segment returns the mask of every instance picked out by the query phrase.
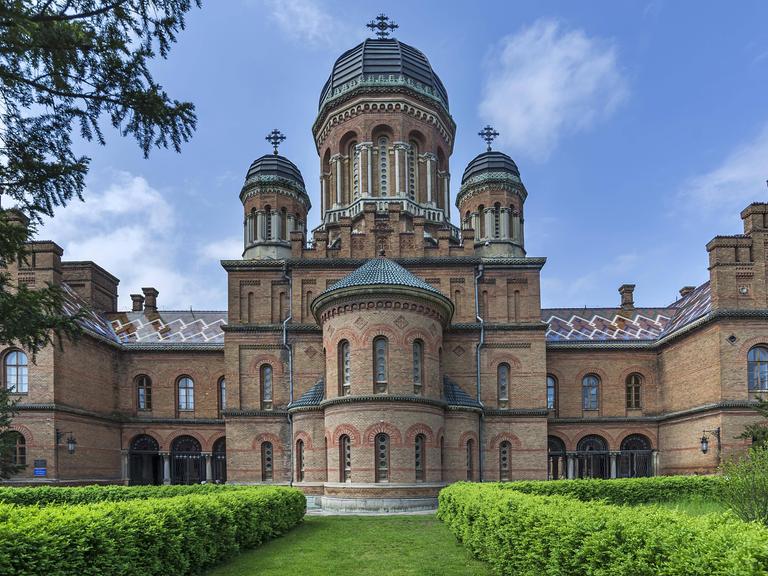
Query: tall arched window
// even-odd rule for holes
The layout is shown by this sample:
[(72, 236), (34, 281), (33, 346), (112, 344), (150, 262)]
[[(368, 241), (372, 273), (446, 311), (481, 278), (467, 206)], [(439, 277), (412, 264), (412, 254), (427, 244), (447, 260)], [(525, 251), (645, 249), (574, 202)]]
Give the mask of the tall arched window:
[(351, 392), (351, 364), (350, 345), (347, 340), (340, 341), (339, 350), (338, 377), (339, 377), (339, 396), (349, 395)]
[(296, 478), (298, 482), (303, 482), (305, 474), (305, 465), (304, 444), (303, 440), (298, 440), (296, 444)]
[(419, 152), (418, 143), (412, 139), (409, 144), (408, 153), (408, 197), (412, 200), (417, 202), (421, 200), (417, 198), (418, 184), (418, 164)]
[(510, 466), (511, 444), (509, 441), (502, 441), (499, 447), (499, 476), (501, 481), (508, 481), (510, 478)]
[(474, 444), (472, 438), (466, 442), (466, 463), (467, 481), (474, 481), (474, 456), (473, 451)]
[(145, 375), (141, 375), (136, 378), (137, 402), (137, 409), (141, 411), (148, 411), (152, 409), (152, 384), (150, 378)]
[(288, 233), (288, 218), (286, 206), (280, 209), (279, 218), (279, 229), (276, 235), (278, 239), (286, 240), (290, 240)]
[(494, 206), (493, 214), (494, 230), (494, 235), (493, 233), (494, 238), (500, 238), (501, 234), (501, 205), (497, 202)]
[(23, 351), (12, 351), (6, 355), (4, 360), (5, 374), (5, 388), (15, 394), (28, 394), (28, 357)]
[(9, 465), (15, 467), (21, 467), (26, 466), (26, 444), (25, 437), (19, 432), (11, 430), (5, 432), (0, 435), (5, 445), (5, 451), (0, 454), (0, 458)]
[(340, 482), (351, 482), (351, 441), (349, 436), (345, 434), (339, 438), (339, 456)]
[(264, 221), (264, 238), (267, 242), (273, 238), (272, 213), (271, 206), (266, 204), (265, 208)]
[(546, 379), (547, 391), (547, 409), (557, 411), (557, 382), (554, 376), (548, 374)]
[(388, 371), (388, 343), (386, 337), (380, 336), (373, 340), (374, 380), (374, 389), (375, 393), (384, 393), (387, 391)]
[(584, 377), (582, 382), (583, 394), (583, 410), (599, 410), (599, 392), (600, 380), (598, 376), (594, 374), (589, 374)]
[(423, 382), (423, 341), (416, 339), (413, 343), (413, 378), (414, 394), (418, 395), (422, 394)]
[(641, 409), (641, 396), (642, 376), (636, 372), (628, 376), (626, 382), (626, 405), (627, 409)]
[(220, 412), (227, 409), (227, 396), (226, 379), (223, 377), (218, 380), (218, 406)]
[(381, 136), (378, 140), (378, 157), (379, 179), (379, 196), (389, 196), (388, 184), (389, 168), (388, 138), (385, 136)]
[(374, 442), (375, 456), (375, 482), (388, 482), (389, 478), (389, 436), (383, 432), (376, 435)]
[(415, 438), (415, 478), (416, 482), (424, 482), (425, 480), (426, 459), (425, 448), (425, 444), (426, 438), (424, 434), (418, 434)]
[(272, 410), (273, 394), (273, 373), (272, 366), (268, 364), (263, 364), (260, 369), (261, 407), (264, 410)]
[(479, 230), (476, 230), (479, 234), (475, 239), (478, 240), (486, 237), (485, 214), (485, 207), (481, 204), (478, 208), (478, 215), (479, 227), (478, 225)]
[(768, 391), (768, 347), (762, 345), (753, 347), (748, 354), (748, 387), (749, 391)]
[(360, 167), (360, 152), (356, 141), (350, 143), (348, 150), (349, 174), (349, 182), (350, 194), (349, 203), (358, 198), (360, 193), (360, 175), (359, 171)]
[(506, 407), (509, 399), (510, 366), (506, 363), (502, 363), (498, 365), (497, 372), (497, 380), (498, 398), (500, 406)]
[(189, 376), (183, 376), (178, 381), (178, 409), (181, 411), (190, 411), (194, 410), (194, 382)]
[(273, 479), (274, 466), (273, 451), (273, 446), (271, 442), (263, 442), (261, 445), (261, 458), (262, 480), (263, 482), (272, 481)]

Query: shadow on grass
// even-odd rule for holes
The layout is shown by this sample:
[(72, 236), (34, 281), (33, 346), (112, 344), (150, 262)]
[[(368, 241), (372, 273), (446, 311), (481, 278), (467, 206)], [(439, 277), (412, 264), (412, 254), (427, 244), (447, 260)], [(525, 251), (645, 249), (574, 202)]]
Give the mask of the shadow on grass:
[(324, 516), (306, 517), (304, 523), (284, 536), (254, 550), (243, 553), (231, 561), (209, 572), (207, 576), (268, 576), (348, 574), (358, 576), (410, 575), (419, 576), (475, 576), (492, 574), (488, 565), (473, 558), (465, 548), (459, 544), (447, 528), (432, 515), (419, 516), (346, 516), (342, 517)]

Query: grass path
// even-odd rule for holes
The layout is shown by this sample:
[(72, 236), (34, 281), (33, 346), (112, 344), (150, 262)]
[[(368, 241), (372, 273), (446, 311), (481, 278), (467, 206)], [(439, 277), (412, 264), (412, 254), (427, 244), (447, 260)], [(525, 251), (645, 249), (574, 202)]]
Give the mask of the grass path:
[(306, 516), (303, 524), (287, 534), (252, 551), (246, 552), (210, 572), (206, 576), (299, 576), (346, 574), (360, 576), (412, 575), (417, 576), (474, 576), (491, 574), (488, 565), (474, 559), (456, 540), (446, 527), (432, 515), (412, 515), (408, 516)]

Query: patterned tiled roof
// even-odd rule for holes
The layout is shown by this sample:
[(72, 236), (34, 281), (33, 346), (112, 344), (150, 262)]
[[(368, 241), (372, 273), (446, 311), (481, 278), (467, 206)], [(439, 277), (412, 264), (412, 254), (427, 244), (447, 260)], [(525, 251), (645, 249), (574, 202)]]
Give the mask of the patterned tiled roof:
[(393, 261), (383, 257), (379, 257), (370, 260), (325, 290), (323, 294), (344, 288), (363, 286), (396, 285), (422, 289), (432, 293), (442, 295), (440, 291)]
[(321, 377), (314, 385), (297, 400), (290, 404), (288, 408), (294, 408), (316, 406), (320, 404), (323, 400), (325, 387), (324, 378)]
[(223, 344), (224, 338), (222, 328), (226, 323), (226, 311), (190, 311), (124, 312), (111, 315), (111, 325), (118, 338), (120, 343), (126, 344), (143, 343), (141, 344), (164, 343)]
[(711, 300), (710, 283), (707, 281), (680, 300), (673, 304), (672, 308), (676, 310), (676, 313), (672, 319), (667, 325), (662, 335), (665, 336), (689, 324), (707, 314), (711, 311)]
[(77, 293), (65, 282), (61, 286), (65, 294), (64, 303), (64, 314), (74, 316), (76, 313), (84, 311), (84, 315), (77, 321), (83, 329), (113, 342), (119, 342), (118, 338), (108, 321), (97, 313), (89, 309)]
[(463, 406), (481, 408), (480, 403), (473, 397), (467, 393), (456, 383), (444, 375), (443, 384), (443, 394), (446, 401), (449, 405), (456, 406)]

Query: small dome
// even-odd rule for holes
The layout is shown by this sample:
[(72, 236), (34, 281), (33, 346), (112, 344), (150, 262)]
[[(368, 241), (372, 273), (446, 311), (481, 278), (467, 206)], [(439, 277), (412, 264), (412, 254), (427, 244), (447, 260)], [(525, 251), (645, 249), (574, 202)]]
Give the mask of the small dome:
[(415, 48), (392, 38), (366, 39), (357, 46), (342, 54), (335, 63), (330, 76), (323, 88), (320, 96), (319, 109), (328, 100), (348, 88), (352, 88), (357, 81), (365, 80), (366, 83), (386, 86), (411, 85), (418, 91), (425, 92), (439, 101), (448, 109), (448, 97), (445, 88), (424, 54)]
[(507, 155), (501, 152), (493, 150), (485, 152), (475, 157), (467, 166), (463, 174), (461, 181), (462, 185), (471, 178), (482, 173), (497, 172), (508, 172), (513, 174), (519, 179), (520, 176), (518, 168), (513, 160)]
[(271, 154), (267, 154), (255, 160), (251, 165), (246, 176), (246, 181), (256, 177), (265, 176), (269, 176), (278, 177), (291, 180), (298, 184), (303, 191), (305, 188), (303, 178), (298, 168), (289, 160), (281, 155)]

